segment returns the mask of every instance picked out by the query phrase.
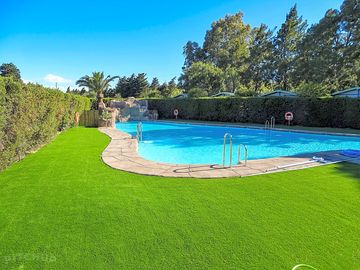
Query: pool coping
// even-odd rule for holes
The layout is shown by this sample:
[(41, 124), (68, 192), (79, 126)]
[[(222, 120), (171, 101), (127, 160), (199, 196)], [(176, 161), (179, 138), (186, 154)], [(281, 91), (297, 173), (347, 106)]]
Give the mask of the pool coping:
[[(244, 123), (225, 123), (227, 122), (219, 123), (218, 122), (214, 123), (210, 121), (197, 121), (197, 122), (182, 120), (173, 120), (159, 119), (161, 120), (156, 120), (157, 122), (168, 123), (176, 124), (176, 123), (180, 124), (199, 125), (204, 125), (226, 127), (244, 128), (251, 129), (269, 130), (276, 131), (300, 133), (306, 133), (322, 135), (344, 136), (355, 137), (360, 137), (360, 134), (350, 133), (333, 132), (325, 131), (321, 131), (296, 129), (276, 128), (267, 129), (259, 125), (260, 126), (247, 125)], [(149, 121), (153, 122), (154, 121), (148, 120)]]
[[(138, 154), (138, 141), (129, 134), (121, 131), (115, 128), (98, 128), (99, 131), (109, 136), (112, 140), (101, 155), (103, 162), (112, 168), (143, 175), (183, 178), (217, 178), (240, 177), (302, 169), (346, 161), (354, 160), (339, 154), (339, 151), (330, 151), (318, 153), (313, 153), (294, 156), (273, 158), (253, 160), (249, 160), (246, 165), (241, 164), (230, 167), (223, 167), (217, 164), (205, 164), (201, 165), (185, 164), (172, 164), (157, 162), (145, 159)], [(315, 155), (323, 158), (324, 162), (321, 163), (311, 158)], [(356, 158), (356, 163), (360, 164), (360, 158)]]

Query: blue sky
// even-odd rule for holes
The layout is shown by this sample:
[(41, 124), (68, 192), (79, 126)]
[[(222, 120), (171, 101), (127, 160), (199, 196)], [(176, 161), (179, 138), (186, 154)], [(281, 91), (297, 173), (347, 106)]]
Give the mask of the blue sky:
[(56, 80), (63, 90), (69, 85), (73, 86), (75, 81), (82, 76), (96, 70), (112, 75), (129, 75), (133, 73), (146, 72), (149, 78), (156, 76), (162, 81), (169, 80), (175, 76), (179, 76), (184, 59), (182, 55), (182, 48), (188, 40), (196, 41), (202, 43), (206, 30), (210, 28), (211, 23), (227, 14), (233, 14), (239, 11), (244, 12), (244, 21), (255, 27), (263, 22), (271, 27), (280, 26), (292, 4), (297, 3), (299, 12), (310, 24), (318, 21), (328, 8), (340, 8), (341, 0), (220, 0), (126, 1), (105, 0), (101, 1), (65, 0), (60, 1), (20, 0), (6, 1), (1, 3), (0, 15), (2, 23), (0, 34), (0, 63), (14, 62), (20, 69), (23, 79), (54, 87)]

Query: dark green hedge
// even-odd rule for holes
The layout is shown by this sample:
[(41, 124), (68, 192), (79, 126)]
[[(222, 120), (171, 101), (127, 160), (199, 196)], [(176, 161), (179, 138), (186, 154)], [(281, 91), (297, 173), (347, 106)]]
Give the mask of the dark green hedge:
[(0, 171), (13, 162), (21, 158), (27, 153), (50, 141), (57, 133), (57, 132), (72, 126), (74, 122), (74, 114), (89, 109), (90, 105), (90, 99), (79, 96), (66, 94), (56, 90), (45, 88), (39, 85), (28, 84), (26, 85), (20, 82), (16, 82), (9, 78), (0, 77)]
[(160, 118), (167, 119), (174, 118), (173, 111), (176, 107), (179, 111), (179, 118), (184, 119), (214, 121), (251, 123), (258, 123), (262, 124), (273, 116), (275, 117), (278, 124), (285, 124), (284, 114), (288, 111), (294, 112), (294, 119), (293, 124), (297, 125), (321, 127), (331, 127), (360, 129), (360, 99), (340, 98), (280, 98), (243, 98), (197, 99), (157, 99), (149, 100), (149, 108), (158, 110)]

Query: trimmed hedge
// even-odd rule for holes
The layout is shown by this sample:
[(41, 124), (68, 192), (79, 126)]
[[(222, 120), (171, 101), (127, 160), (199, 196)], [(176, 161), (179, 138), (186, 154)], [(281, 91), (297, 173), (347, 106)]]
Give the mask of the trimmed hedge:
[(45, 88), (39, 85), (31, 84), (26, 85), (21, 82), (14, 81), (10, 78), (0, 77), (0, 171), (15, 161), (23, 158), (25, 154), (38, 148), (42, 145), (49, 142), (58, 132), (67, 128), (73, 126), (75, 112), (81, 112), (90, 108), (90, 100), (84, 97), (63, 93), (56, 90)]
[(223, 98), (201, 99), (155, 99), (149, 100), (149, 108), (158, 110), (160, 118), (167, 119), (174, 119), (173, 111), (175, 108), (179, 110), (179, 118), (184, 119), (211, 121), (238, 122), (245, 123), (257, 123), (264, 124), (264, 122), (274, 116), (278, 124), (285, 124), (284, 114), (289, 111), (294, 112), (294, 125), (321, 127), (326, 127), (349, 128), (360, 129), (360, 99), (342, 98), (292, 98), (280, 97), (265, 98), (259, 97), (257, 98)]

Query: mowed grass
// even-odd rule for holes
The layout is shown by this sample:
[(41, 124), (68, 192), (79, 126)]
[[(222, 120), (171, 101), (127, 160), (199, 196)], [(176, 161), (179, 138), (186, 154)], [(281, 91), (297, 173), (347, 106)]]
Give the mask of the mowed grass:
[(360, 269), (360, 166), (348, 164), (339, 164), (298, 171), (242, 178), (208, 180), (163, 178), (136, 175), (111, 169), (101, 162), (100, 155), (110, 139), (95, 129), (76, 128), (62, 133), (50, 144), (0, 174), (0, 269), (291, 269), (295, 264), (308, 263), (319, 269)]

